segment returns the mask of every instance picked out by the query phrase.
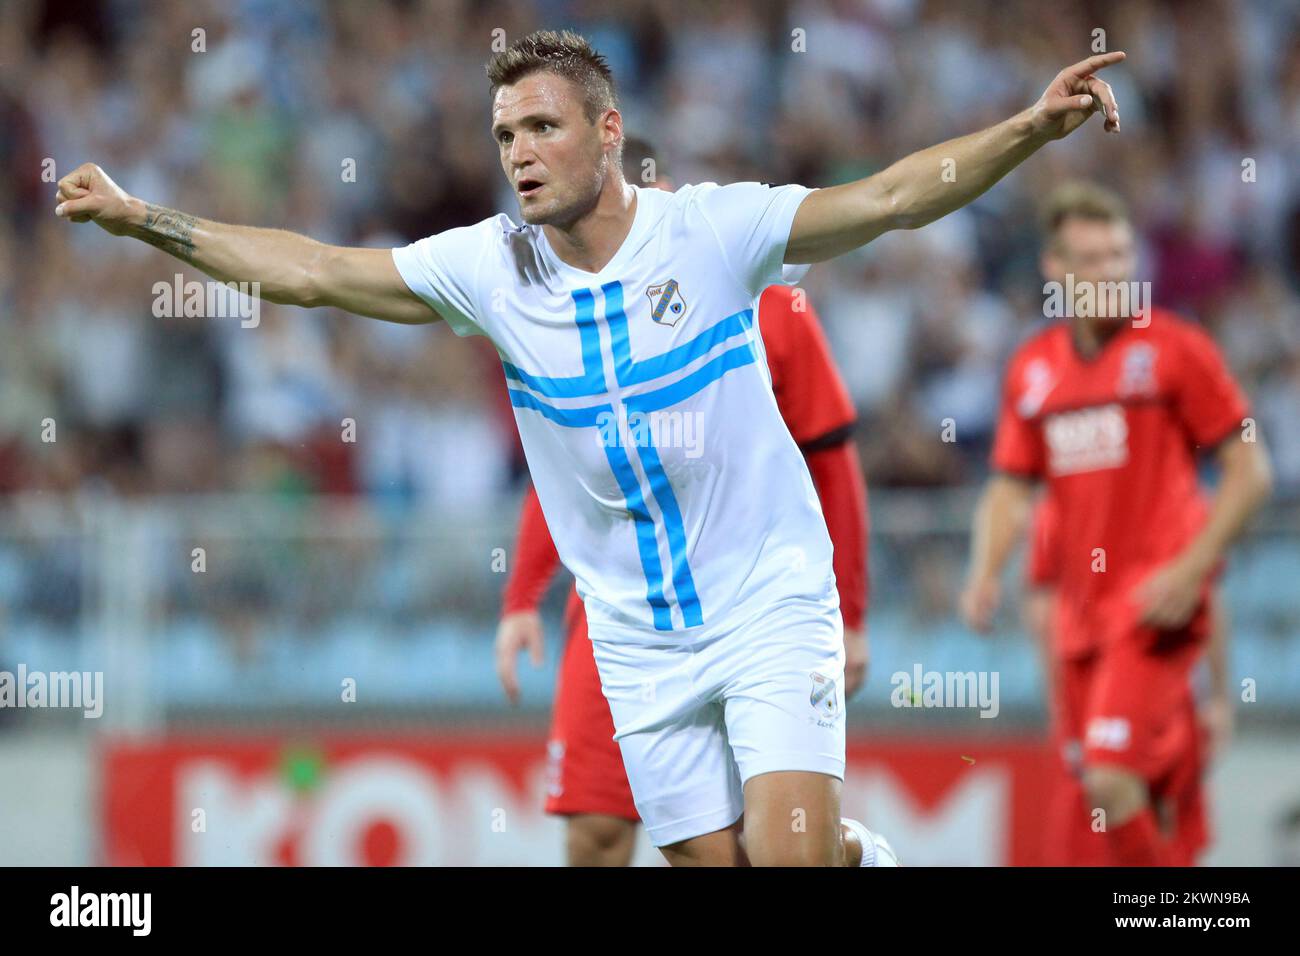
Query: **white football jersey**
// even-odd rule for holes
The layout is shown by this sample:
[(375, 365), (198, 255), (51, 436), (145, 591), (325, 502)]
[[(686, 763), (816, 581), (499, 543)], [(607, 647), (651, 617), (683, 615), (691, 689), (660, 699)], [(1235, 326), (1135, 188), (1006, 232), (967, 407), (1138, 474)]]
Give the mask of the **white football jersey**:
[(755, 306), (762, 289), (783, 279), (782, 263), (795, 211), (810, 189), (795, 185), (701, 183), (670, 192), (638, 186), (633, 226), (618, 252), (598, 274), (576, 269), (557, 258), (540, 226), (517, 226), (503, 214), (392, 250), (396, 266), (409, 287), (443, 317), (458, 335), (486, 334), (501, 355), (508, 390), (534, 485), (560, 557), (576, 579), (593, 640), (662, 643), (735, 626), (792, 598), (817, 600), (837, 609), (831, 544), (809, 471), (777, 408), (755, 320)]

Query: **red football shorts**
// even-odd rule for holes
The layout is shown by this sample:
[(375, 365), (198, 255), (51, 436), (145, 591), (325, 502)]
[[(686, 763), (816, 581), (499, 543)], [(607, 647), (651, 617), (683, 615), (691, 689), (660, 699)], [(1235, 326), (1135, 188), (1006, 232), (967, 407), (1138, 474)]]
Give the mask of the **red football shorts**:
[[(1173, 843), (1180, 862), (1190, 864), (1207, 839), (1202, 775), (1205, 765), (1205, 738), (1198, 721), (1190, 677), (1210, 630), (1208, 607), (1203, 605), (1186, 629), (1174, 633), (1139, 627), (1083, 656), (1062, 658), (1056, 663), (1055, 736), (1066, 766), (1075, 772), (1057, 788), (1056, 820), (1076, 819), (1081, 809), (1087, 834), (1092, 833), (1078, 770), (1080, 766), (1112, 765), (1128, 769), (1147, 780), (1158, 819), (1168, 818)], [(1080, 865), (1105, 863), (1095, 840), (1084, 838), (1073, 827), (1063, 826), (1060, 851)]]
[(615, 729), (608, 704), (603, 694), (582, 605), (574, 594), (566, 610), (567, 638), (558, 678), (547, 750), (548, 756), (546, 813), (559, 815), (602, 814), (634, 821), (639, 820), (618, 745), (613, 739)]

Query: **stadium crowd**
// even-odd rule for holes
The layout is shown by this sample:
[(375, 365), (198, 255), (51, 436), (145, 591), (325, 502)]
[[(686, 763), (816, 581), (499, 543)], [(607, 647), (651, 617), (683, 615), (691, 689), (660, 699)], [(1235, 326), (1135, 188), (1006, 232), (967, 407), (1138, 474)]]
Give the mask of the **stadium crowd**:
[[(677, 182), (756, 180), (826, 186), (871, 173), (910, 151), (997, 121), (1030, 104), (1058, 67), (1098, 48), (1127, 50), (1130, 60), (1110, 79), (1123, 106), (1123, 137), (1086, 133), (1038, 156), (970, 208), (922, 231), (890, 235), (857, 254), (815, 267), (804, 284), (828, 331), (861, 416), (856, 440), (873, 487), (964, 485), (980, 479), (996, 411), (1001, 365), (1018, 340), (1044, 321), (1036, 206), (1051, 184), (1078, 175), (1112, 185), (1131, 203), (1155, 302), (1196, 317), (1213, 331), (1249, 391), (1275, 461), (1280, 498), (1300, 496), (1300, 141), (1300, 7), (1263, 0), (1054, 4), (945, 0), (695, 3), (673, 0), (485, 2), (148, 2), (121, 0), (74, 4), (12, 0), (0, 24), (0, 453), (0, 492), (96, 489), (123, 497), (210, 491), (322, 492), (399, 498), (447, 514), (488, 507), (517, 492), (524, 472), (494, 350), (483, 339), (457, 340), (447, 328), (410, 328), (262, 303), (256, 328), (237, 318), (156, 318), (154, 285), (204, 277), (140, 243), (114, 242), (95, 229), (72, 229), (52, 216), (54, 179), (86, 160), (100, 163), (128, 192), (215, 219), (287, 228), (341, 244), (393, 246), (516, 208), (488, 133), (488, 94), (483, 65), (494, 44), (544, 24), (579, 29), (607, 56), (619, 82), (626, 127), (656, 142)], [(942, 420), (954, 421), (957, 441), (943, 441)], [(57, 442), (42, 441), (47, 419), (57, 423)]]

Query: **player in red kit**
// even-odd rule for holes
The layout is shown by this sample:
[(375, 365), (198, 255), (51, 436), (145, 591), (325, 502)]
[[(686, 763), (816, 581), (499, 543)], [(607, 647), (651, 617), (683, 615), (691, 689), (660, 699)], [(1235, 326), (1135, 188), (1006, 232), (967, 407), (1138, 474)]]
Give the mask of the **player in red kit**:
[[(1197, 327), (1136, 297), (1134, 237), (1121, 201), (1100, 187), (1078, 184), (1060, 188), (1048, 202), (1048, 240), (1041, 262), (1048, 295), (1082, 296), (1072, 318), (1035, 335), (1014, 354), (1007, 371), (989, 481), (975, 516), (970, 573), (961, 601), (963, 616), (976, 629), (987, 630), (999, 600), (999, 575), (1022, 530), (1036, 480), (1045, 482), (1056, 509), (1054, 640), (1057, 702), (1065, 732), (1080, 736), (1083, 790), (1113, 865), (1171, 865), (1186, 862), (1192, 837), (1172, 837), (1190, 823), (1158, 817), (1178, 810), (1186, 787), (1199, 776), (1202, 756), (1190, 675), (1211, 633), (1211, 590), (1228, 545), (1271, 491), (1271, 472), (1242, 394), (1210, 337)], [(1214, 450), (1222, 475), (1211, 503), (1197, 485), (1197, 453)], [(1113, 309), (1122, 291), (1132, 307)]]
[[(850, 436), (856, 418), (852, 402), (832, 360), (815, 313), (799, 289), (773, 285), (762, 292), (757, 309), (760, 334), (772, 378), (772, 386), (783, 420), (805, 455), (834, 547), (833, 565), (840, 596), (846, 649), (845, 694), (850, 696), (864, 681), (868, 658), (864, 624), (868, 584), (866, 560), (867, 508), (865, 480)], [(634, 804), (588, 636), (583, 605), (575, 590), (571, 590), (564, 614), (566, 642), (560, 667), (549, 737), (546, 812), (567, 818), (567, 858), (570, 865), (627, 865), (632, 859), (639, 815)], [(512, 570), (505, 591), (496, 648), (498, 671), (508, 697), (517, 699), (516, 663), (519, 652), (527, 647), (535, 665), (542, 662), (542, 635), (537, 606), (560, 563), (535, 492), (530, 488), (524, 500)], [(631, 137), (624, 142), (624, 167), (629, 178), (672, 190), (648, 143)]]
[[(1079, 716), (1062, 683), (1052, 634), (1058, 559), (1059, 515), (1053, 498), (1045, 494), (1034, 507), (1029, 534), (1023, 609), (1025, 627), (1034, 640), (1045, 678), (1052, 731), (1052, 747), (1058, 758), (1053, 767), (1051, 799), (1044, 817), (1045, 864), (1059, 866), (1102, 866), (1111, 862), (1103, 835), (1093, 830), (1082, 784), (1082, 744)], [(1172, 845), (1173, 861), (1192, 866), (1209, 839), (1202, 785), (1210, 757), (1217, 753), (1230, 732), (1232, 702), (1227, 681), (1226, 652), (1228, 630), (1218, 586), (1211, 594), (1209, 647), (1207, 653), (1210, 682), (1208, 698), (1197, 703), (1195, 721), (1200, 731), (1196, 746), (1184, 764), (1185, 775), (1168, 788), (1154, 809)]]

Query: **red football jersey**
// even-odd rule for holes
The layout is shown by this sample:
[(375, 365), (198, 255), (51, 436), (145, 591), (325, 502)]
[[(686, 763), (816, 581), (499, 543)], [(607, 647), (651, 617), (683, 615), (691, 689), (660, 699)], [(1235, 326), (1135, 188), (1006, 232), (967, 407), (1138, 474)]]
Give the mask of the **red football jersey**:
[(782, 416), (792, 436), (801, 447), (851, 427), (857, 415), (846, 386), (838, 372), (816, 314), (802, 289), (783, 285), (771, 285), (761, 293), (758, 312), (760, 336), (766, 352), (775, 396)]
[(1197, 483), (1196, 452), (1215, 446), (1240, 427), (1248, 412), (1246, 401), (1211, 338), (1198, 327), (1162, 310), (1152, 310), (1147, 326), (1126, 322), (1091, 360), (1078, 354), (1069, 323), (1055, 325), (1026, 342), (1013, 356), (1004, 382), (1003, 401), (992, 458), (995, 470), (1046, 481), (1057, 509), (1057, 580), (1061, 602), (1058, 647), (1067, 654), (1133, 629), (1138, 612), (1131, 593), (1144, 577), (1182, 551), (1200, 530), (1209, 512)]
[(833, 565), (845, 628), (862, 629), (869, 595), (869, 572), (867, 564), (867, 539), (869, 523), (866, 489), (854, 445), (847, 441), (856, 419), (854, 404), (834, 361), (818, 317), (803, 289), (773, 284), (761, 294), (758, 311), (759, 330), (772, 379), (773, 392), (785, 424), (806, 457), (834, 547)]

